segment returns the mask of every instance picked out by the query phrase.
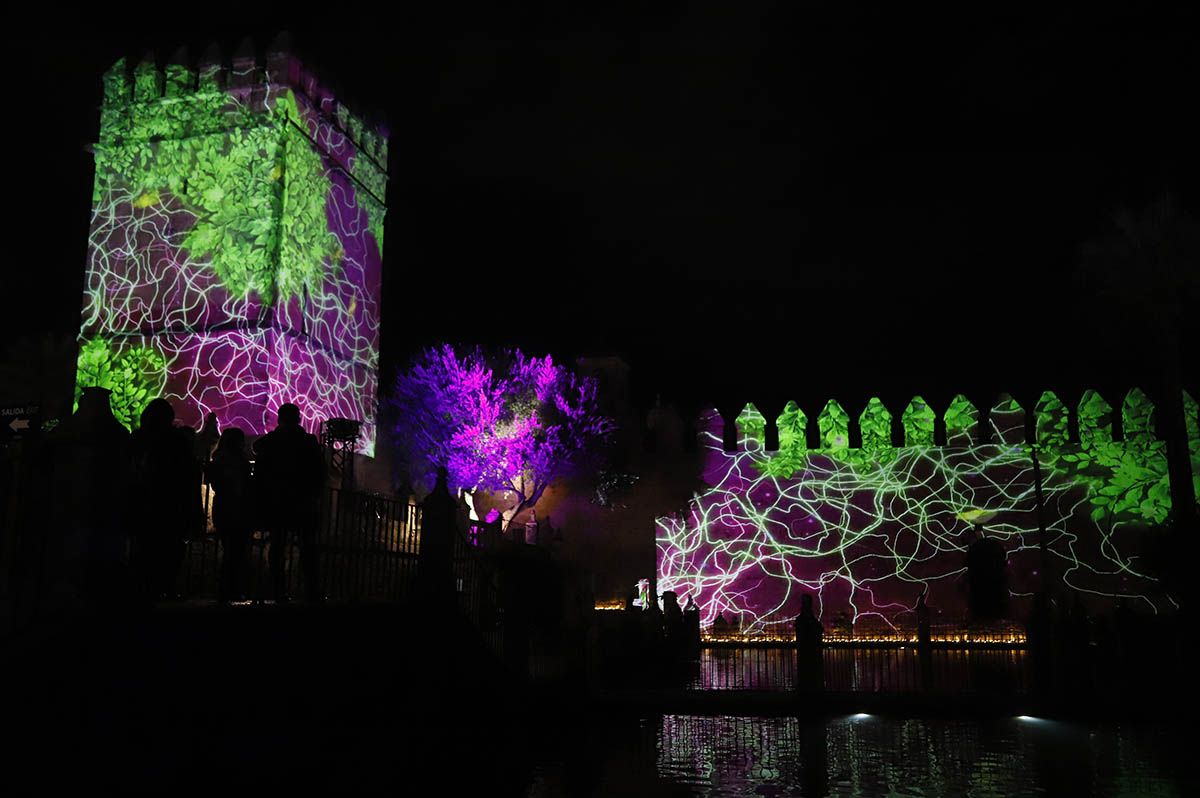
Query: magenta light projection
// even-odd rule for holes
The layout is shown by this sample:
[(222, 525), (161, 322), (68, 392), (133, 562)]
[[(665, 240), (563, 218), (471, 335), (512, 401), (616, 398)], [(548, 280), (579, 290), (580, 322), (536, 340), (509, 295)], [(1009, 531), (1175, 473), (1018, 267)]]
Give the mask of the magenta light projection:
[[(749, 635), (789, 636), (804, 593), (813, 594), (815, 609), (828, 628), (852, 622), (856, 628), (915, 628), (915, 604), (924, 591), (935, 623), (960, 624), (966, 617), (965, 562), (978, 523), (1007, 550), (1012, 616), (1020, 618), (1043, 576), (1032, 451), (1024, 442), (1024, 410), (1005, 396), (990, 414), (991, 443), (978, 443), (978, 413), (960, 396), (946, 413), (949, 446), (933, 446), (934, 413), (918, 396), (902, 418), (909, 447), (891, 446), (891, 414), (875, 399), (861, 417), (862, 448), (847, 447), (847, 414), (832, 401), (818, 419), (822, 449), (806, 449), (805, 415), (791, 402), (779, 420), (780, 449), (764, 451), (765, 418), (749, 405), (738, 419), (739, 445), (735, 452), (722, 451), (722, 420), (715, 410), (702, 419), (703, 481), (709, 487), (681, 513), (657, 520), (657, 588), (697, 602), (706, 629), (720, 616)], [(1119, 596), (1150, 612), (1172, 611), (1176, 606), (1152, 575), (1148, 527), (1166, 519), (1171, 505), (1164, 444), (1153, 436), (1152, 406), (1141, 391), (1131, 392), (1119, 412), (1090, 390), (1079, 407), (1081, 443), (1067, 443), (1065, 408), (1049, 391), (1036, 408), (1050, 580), (1093, 605), (1111, 609)], [(1194, 400), (1186, 398), (1194, 470), (1200, 464), (1200, 442)], [(1124, 441), (1113, 441), (1111, 413), (1124, 413)]]
[(596, 448), (614, 429), (613, 422), (599, 411), (596, 381), (555, 362), (551, 356), (531, 357), (516, 349), (488, 357), (479, 348), (457, 350), (450, 344), (424, 350), (397, 379), (393, 400), (397, 420), (394, 438), (417, 478), (431, 477), (438, 467), (446, 467), (450, 486), (473, 495), (478, 491), (507, 498), (503, 512), (506, 525), (526, 509), (532, 509), (554, 482), (591, 473), (596, 463)]
[(114, 415), (129, 426), (152, 397), (167, 396), (183, 422), (196, 427), (212, 412), (222, 426), (237, 425), (252, 435), (269, 431), (280, 403), (298, 403), (307, 429), (314, 430), (325, 419), (342, 416), (363, 422), (359, 451), (373, 453), (375, 435), (387, 134), (353, 115), (290, 56), (273, 52), (264, 66), (236, 57), (231, 71), (206, 62), (196, 71), (175, 63), (161, 71), (147, 61), (130, 70), (122, 59), (105, 75), (80, 341), (76, 392), (91, 384), (109, 388)]

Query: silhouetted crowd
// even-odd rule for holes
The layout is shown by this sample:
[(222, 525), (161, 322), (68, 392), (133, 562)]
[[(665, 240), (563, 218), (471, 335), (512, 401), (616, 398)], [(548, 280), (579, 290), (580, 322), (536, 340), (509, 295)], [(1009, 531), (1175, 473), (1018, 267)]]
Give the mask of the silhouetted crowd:
[(215, 417), (210, 415), (201, 432), (176, 424), (174, 408), (162, 397), (148, 403), (131, 435), (112, 417), (106, 393), (85, 391), (76, 414), (59, 428), (55, 450), (55, 480), (62, 485), (62, 506), (51, 510), (52, 521), (63, 531), (63, 560), (83, 561), (82, 590), (88, 599), (105, 605), (130, 600), (140, 603), (179, 597), (177, 586), (190, 540), (206, 532), (202, 484), (211, 486), (211, 520), (220, 541), (219, 600), (227, 602), (249, 597), (249, 548), (255, 529), (267, 532), (273, 599), (289, 601), (285, 568), (288, 548), (298, 546), (305, 598), (314, 601), (321, 599), (315, 547), (321, 492), (327, 474), (324, 453), (317, 437), (303, 430), (299, 408), (290, 402), (279, 407), (276, 428), (254, 442), (252, 460), (245, 431), (232, 426), (219, 433)]

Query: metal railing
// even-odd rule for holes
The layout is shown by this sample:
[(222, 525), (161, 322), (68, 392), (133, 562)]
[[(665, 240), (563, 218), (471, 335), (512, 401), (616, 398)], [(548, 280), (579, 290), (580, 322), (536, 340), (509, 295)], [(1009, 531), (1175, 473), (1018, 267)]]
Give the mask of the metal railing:
[(379, 495), (331, 489), (328, 494), (323, 523), (317, 535), (316, 545), (323, 595), (332, 600), (402, 600), (415, 583), (420, 537), (420, 507), (415, 504)]
[(459, 608), (478, 632), (486, 645), (493, 653), (502, 658), (504, 653), (504, 640), (502, 618), (498, 593), (498, 576), (493, 566), (485, 560), (476, 543), (470, 541), (456, 530), (452, 536), (452, 571)]
[[(403, 601), (415, 583), (421, 524), (420, 506), (392, 497), (331, 488), (326, 492), (319, 523), (312, 540), (320, 595), (332, 601)], [(189, 539), (177, 579), (177, 593), (186, 599), (216, 599), (219, 593), (222, 561), (225, 554), (219, 535), (211, 521), (211, 492), (204, 486), (205, 522)], [(256, 529), (249, 539), (243, 588), (246, 598), (256, 602), (275, 598), (270, 568), (271, 533)], [(283, 557), (284, 589), (290, 595), (300, 595), (305, 587), (300, 542), (293, 538), (280, 545), (288, 547)]]

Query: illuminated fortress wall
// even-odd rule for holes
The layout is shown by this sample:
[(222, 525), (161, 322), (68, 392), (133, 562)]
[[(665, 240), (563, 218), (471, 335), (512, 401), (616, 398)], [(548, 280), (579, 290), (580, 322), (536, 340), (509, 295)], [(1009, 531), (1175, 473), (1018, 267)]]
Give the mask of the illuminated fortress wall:
[[(814, 421), (790, 402), (778, 420), (779, 451), (765, 452), (765, 418), (750, 404), (737, 419), (738, 447), (733, 453), (722, 450), (722, 419), (714, 409), (701, 420), (705, 489), (683, 513), (657, 520), (658, 590), (673, 591), (698, 603), (704, 628), (720, 613), (750, 634), (791, 634), (791, 619), (799, 614), (801, 593), (810, 593), (827, 629), (844, 619), (860, 628), (915, 627), (913, 608), (925, 590), (934, 623), (959, 623), (965, 618), (965, 557), (978, 523), (1008, 551), (1009, 586), (1017, 618), (1038, 584), (1041, 561), (1031, 446), (1025, 444), (1025, 412), (1007, 396), (989, 413), (990, 442), (980, 443), (978, 412), (960, 395), (945, 413), (947, 446), (934, 446), (935, 413), (920, 397), (913, 399), (902, 416), (905, 447), (892, 446), (892, 414), (875, 398), (860, 417), (861, 447), (849, 448), (847, 413), (833, 400)], [(1044, 393), (1035, 410), (1051, 579), (1097, 606), (1111, 608), (1117, 596), (1156, 612), (1174, 608), (1149, 572), (1146, 526), (1166, 520), (1171, 508), (1165, 446), (1154, 434), (1153, 406), (1142, 391), (1133, 390), (1116, 411), (1097, 392), (1085, 392), (1078, 408), (1079, 443), (1069, 443), (1067, 410), (1053, 393)], [(1193, 473), (1200, 476), (1200, 441), (1195, 400), (1185, 395)], [(818, 423), (821, 449), (806, 448), (807, 425)], [(1112, 419), (1121, 412), (1122, 440), (1114, 440)]]
[(109, 388), (115, 416), (129, 426), (152, 397), (167, 396), (183, 422), (196, 427), (212, 411), (222, 426), (237, 425), (252, 435), (269, 431), (280, 403), (296, 401), (308, 429), (333, 416), (363, 421), (359, 450), (371, 454), (375, 439), (387, 134), (355, 117), (289, 54), (273, 53), (264, 66), (235, 56), (232, 71), (204, 62), (197, 71), (176, 63), (161, 71), (147, 61), (130, 70), (122, 59), (105, 76), (99, 140), (95, 146), (95, 177), (76, 391), (93, 384)]

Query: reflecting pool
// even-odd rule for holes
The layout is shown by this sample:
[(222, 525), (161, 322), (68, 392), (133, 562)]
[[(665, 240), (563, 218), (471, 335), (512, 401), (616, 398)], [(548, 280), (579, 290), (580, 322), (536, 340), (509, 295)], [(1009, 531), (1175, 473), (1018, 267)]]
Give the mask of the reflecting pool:
[(789, 718), (682, 716), (616, 721), (568, 736), (545, 749), (527, 794), (531, 796), (589, 795), (814, 796), (1181, 796), (1195, 793), (1194, 777), (1182, 778), (1185, 734), (1162, 726), (1070, 723), (1030, 718), (1009, 718), (984, 721), (908, 719), (855, 715), (822, 720)]

